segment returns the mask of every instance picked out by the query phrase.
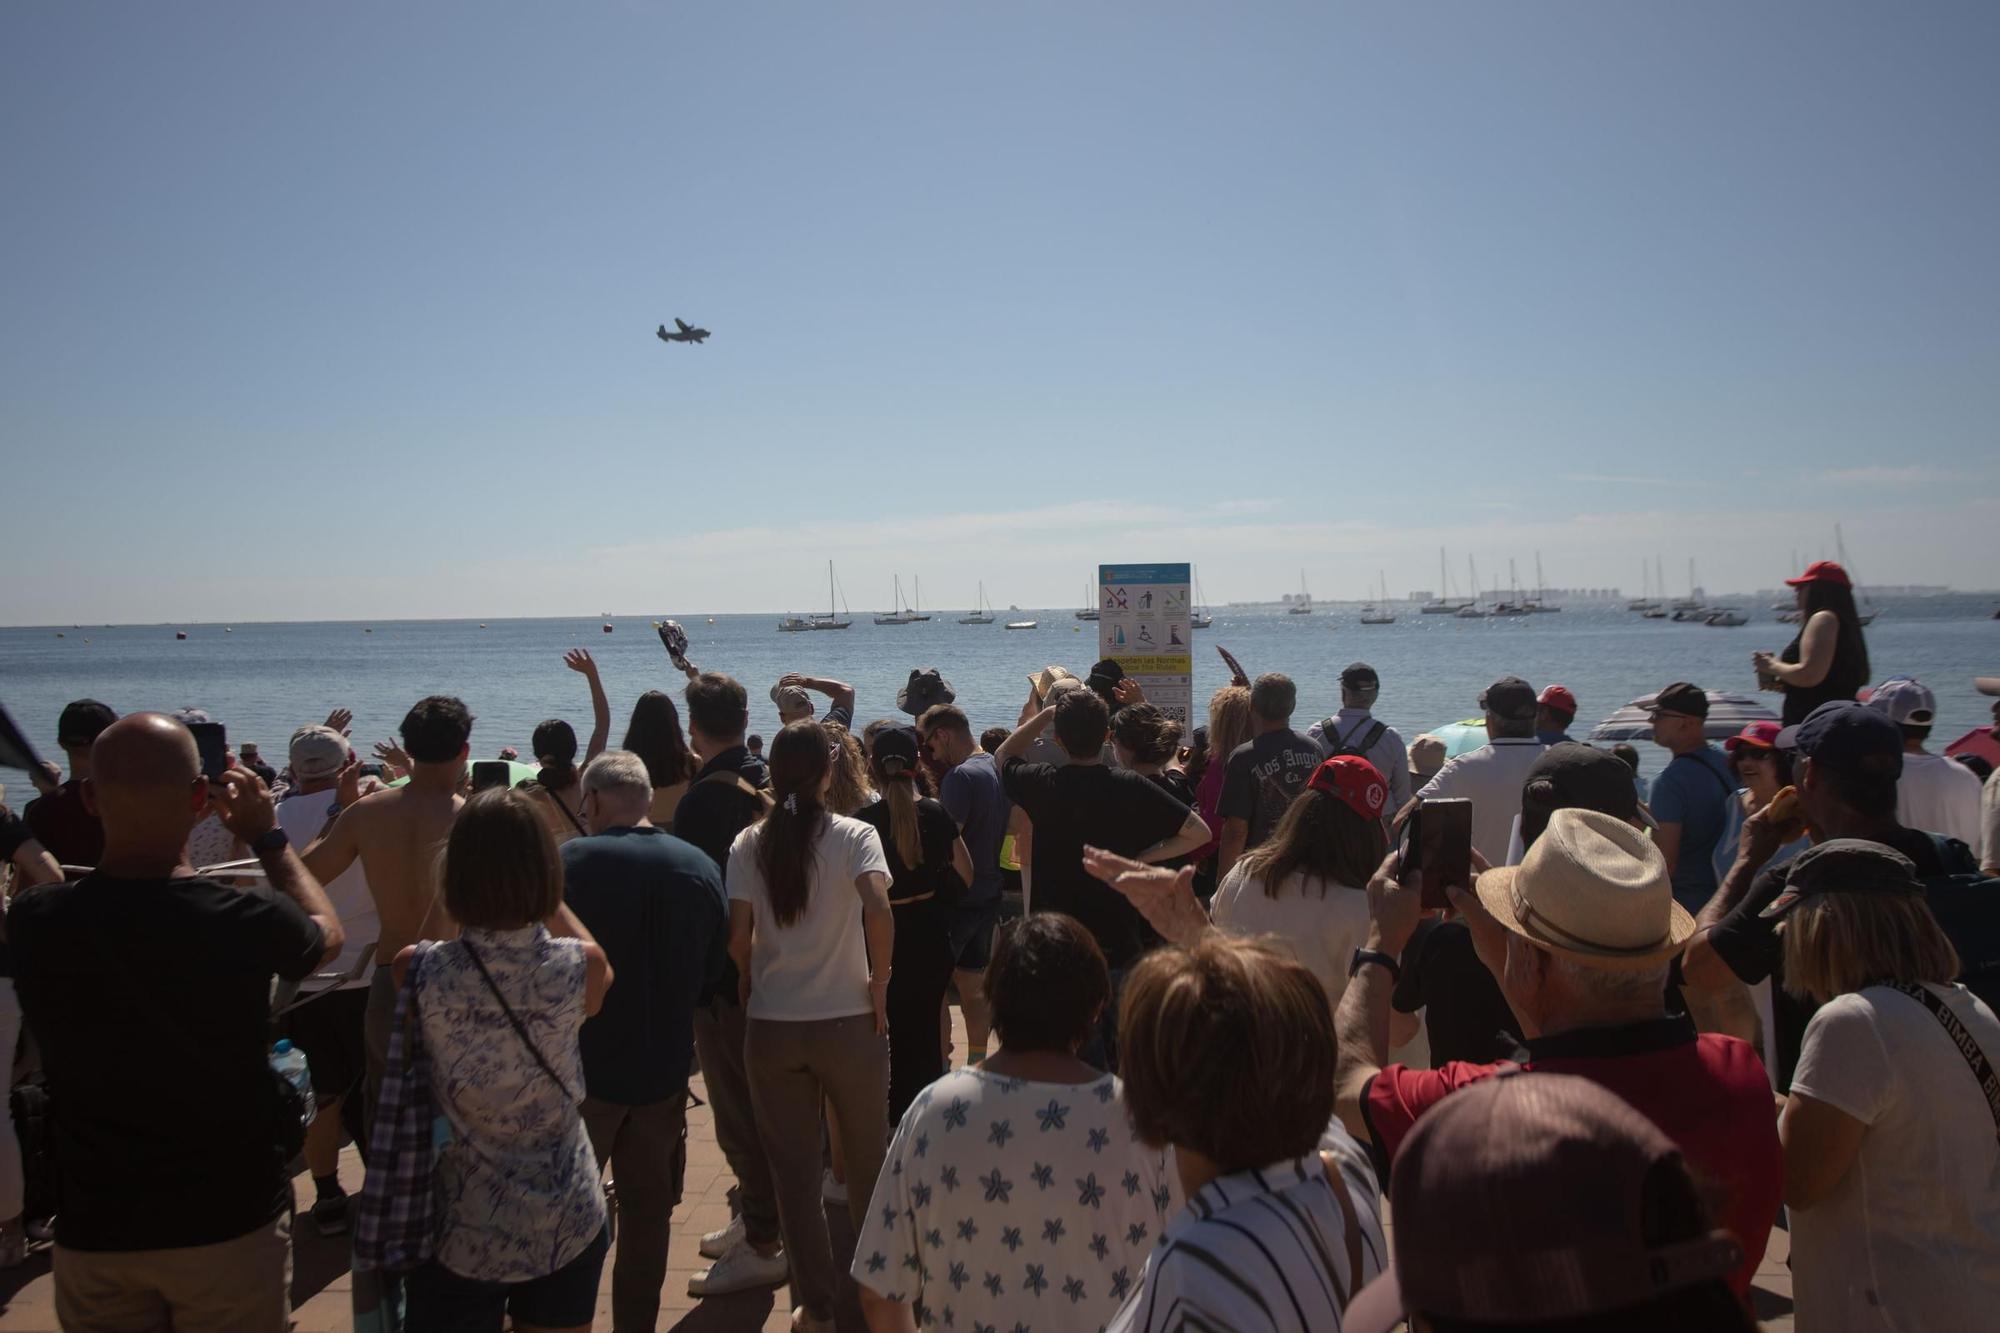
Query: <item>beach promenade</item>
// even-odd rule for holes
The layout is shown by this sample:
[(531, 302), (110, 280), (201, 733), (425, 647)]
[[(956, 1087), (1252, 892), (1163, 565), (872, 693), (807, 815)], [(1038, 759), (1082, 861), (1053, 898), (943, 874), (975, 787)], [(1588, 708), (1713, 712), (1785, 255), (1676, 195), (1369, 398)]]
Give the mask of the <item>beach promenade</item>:
[[(730, 1174), (714, 1137), (712, 1117), (706, 1105), (691, 1109), (689, 1117), (689, 1157), (683, 1202), (674, 1214), (668, 1273), (658, 1328), (684, 1333), (783, 1333), (789, 1329), (790, 1293), (783, 1288), (699, 1301), (686, 1294), (689, 1277), (709, 1263), (696, 1254), (701, 1234), (727, 1224)], [(347, 1237), (323, 1238), (314, 1233), (304, 1215), (312, 1200), (311, 1179), (301, 1171), (293, 1180), (303, 1232), (295, 1239), (294, 1328), (300, 1333), (347, 1333), (351, 1328)], [(8, 1333), (53, 1333), (57, 1330), (47, 1249), (43, 1246), (22, 1268), (0, 1275), (0, 1329)], [(1755, 1283), (1757, 1313), (1763, 1328), (1774, 1333), (1792, 1330), (1788, 1232), (1775, 1228)], [(600, 1286), (595, 1329), (611, 1329), (610, 1288), (612, 1264), (607, 1259)], [(362, 1170), (352, 1146), (343, 1151), (339, 1174), (350, 1191), (359, 1190)], [(841, 1329), (865, 1333), (852, 1306), (842, 1311)], [(954, 1008), (954, 1049), (962, 1055), (965, 1035)], [(696, 1095), (706, 1097), (700, 1076), (692, 1082)], [(847, 1231), (843, 1217), (836, 1217), (837, 1234)]]

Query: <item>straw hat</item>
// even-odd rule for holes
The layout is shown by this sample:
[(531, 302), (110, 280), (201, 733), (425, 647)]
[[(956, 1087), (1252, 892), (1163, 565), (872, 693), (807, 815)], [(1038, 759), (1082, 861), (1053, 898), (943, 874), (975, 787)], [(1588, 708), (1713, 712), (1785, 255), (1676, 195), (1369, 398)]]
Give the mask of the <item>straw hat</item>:
[(1491, 869), (1478, 877), (1476, 891), (1483, 905), (1502, 925), (1542, 949), (1576, 963), (1606, 970), (1636, 970), (1657, 967), (1677, 954), (1694, 931), (1693, 917), (1673, 900), (1671, 880), (1663, 858), (1645, 832), (1611, 815), (1568, 807), (1555, 812), (1520, 866)]

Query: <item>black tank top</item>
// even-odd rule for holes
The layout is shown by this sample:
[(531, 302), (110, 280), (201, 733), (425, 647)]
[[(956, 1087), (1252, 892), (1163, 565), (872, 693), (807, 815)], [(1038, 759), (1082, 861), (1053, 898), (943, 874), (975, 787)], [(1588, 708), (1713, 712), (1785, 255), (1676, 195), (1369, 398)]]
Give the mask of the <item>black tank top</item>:
[[(1827, 675), (1816, 685), (1808, 687), (1785, 684), (1782, 721), (1785, 726), (1796, 725), (1823, 703), (1836, 700), (1851, 702), (1867, 682), (1863, 677), (1863, 665), (1837, 641), (1835, 656)], [(1779, 659), (1782, 663), (1793, 664), (1799, 663), (1804, 626), (1781, 653)]]

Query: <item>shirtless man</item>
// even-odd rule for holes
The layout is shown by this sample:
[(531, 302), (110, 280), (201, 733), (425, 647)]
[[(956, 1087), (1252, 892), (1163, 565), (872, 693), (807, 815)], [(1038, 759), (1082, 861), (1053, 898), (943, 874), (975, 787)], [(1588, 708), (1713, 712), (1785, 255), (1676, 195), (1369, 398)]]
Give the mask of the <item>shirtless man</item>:
[(364, 1030), (366, 1047), (365, 1106), (373, 1108), (386, 1065), (395, 998), (391, 964), (401, 949), (421, 939), (449, 939), (457, 933), (441, 902), (436, 864), (459, 808), (473, 718), (460, 699), (432, 695), (416, 703), (400, 724), (404, 749), (412, 763), (408, 785), (375, 791), (346, 808), (337, 803), (329, 809), (328, 823), (304, 853), (304, 864), (322, 884), (330, 882), (359, 857), (380, 922)]

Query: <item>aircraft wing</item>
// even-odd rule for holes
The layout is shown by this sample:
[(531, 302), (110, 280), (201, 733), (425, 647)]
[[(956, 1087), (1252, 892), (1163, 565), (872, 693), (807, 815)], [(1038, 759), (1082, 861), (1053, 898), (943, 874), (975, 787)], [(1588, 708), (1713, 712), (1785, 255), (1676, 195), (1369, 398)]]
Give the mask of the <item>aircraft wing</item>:
[(686, 323), (678, 318), (676, 318), (675, 322), (680, 332), (685, 333), (690, 331), (690, 326)]

